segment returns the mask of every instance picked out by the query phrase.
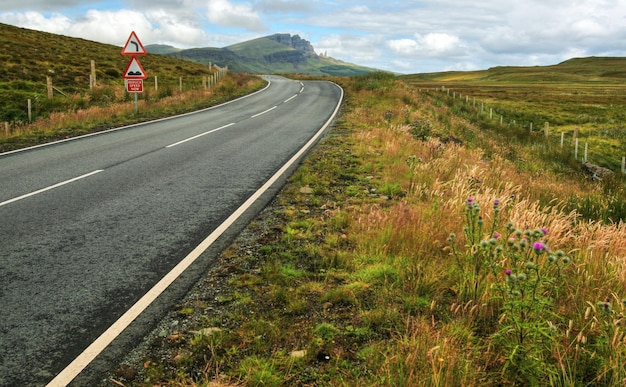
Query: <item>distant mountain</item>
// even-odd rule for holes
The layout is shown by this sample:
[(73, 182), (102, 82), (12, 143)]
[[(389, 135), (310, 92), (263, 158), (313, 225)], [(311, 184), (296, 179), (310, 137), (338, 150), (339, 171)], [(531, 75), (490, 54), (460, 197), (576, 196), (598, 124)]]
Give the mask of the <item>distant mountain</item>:
[(170, 46), (156, 45), (147, 45), (146, 49), (151, 53), (156, 53), (205, 64), (215, 64), (221, 67), (228, 66), (229, 70), (235, 72), (245, 72), (253, 74), (272, 73), (298, 73), (312, 75), (333, 75), (348, 76), (364, 74), (378, 70), (345, 62), (323, 55), (318, 55), (311, 43), (297, 35), (283, 34), (276, 34), (263, 37), (221, 48), (197, 48), (182, 50)]

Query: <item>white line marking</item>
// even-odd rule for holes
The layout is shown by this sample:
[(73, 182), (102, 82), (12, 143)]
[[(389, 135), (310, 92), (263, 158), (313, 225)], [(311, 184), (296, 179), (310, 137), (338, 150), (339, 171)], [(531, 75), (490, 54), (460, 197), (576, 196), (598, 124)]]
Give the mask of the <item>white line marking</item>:
[(271, 111), (278, 107), (276, 106), (273, 107), (262, 112), (254, 115), (252, 116), (251, 117), (251, 118), (255, 118), (259, 116), (269, 112), (270, 111)]
[(170, 285), (240, 217), (257, 200), (278, 181), (281, 176), (293, 165), (314, 145), (318, 138), (322, 135), (338, 113), (344, 93), (342, 89), (337, 85), (341, 92), (339, 101), (333, 113), (321, 129), (285, 164), (257, 191), (248, 199), (219, 226), (151, 289), (64, 369), (49, 383), (46, 387), (65, 387), (97, 356)]
[(235, 123), (230, 123), (228, 124), (223, 126), (200, 134), (186, 139), (169, 145), (165, 147), (168, 148), (173, 147), (181, 144), (198, 138), (211, 133), (224, 129), (233, 125), (235, 125)]
[(42, 189), (33, 192), (11, 199), (5, 201), (0, 203), (0, 207), (23, 199), (51, 190), (76, 181), (85, 178), (103, 171), (104, 170), (97, 170), (87, 174), (74, 178), (64, 181)]
[(284, 101), (284, 103), (286, 103), (295, 98), (299, 95), (297, 94), (296, 94)]

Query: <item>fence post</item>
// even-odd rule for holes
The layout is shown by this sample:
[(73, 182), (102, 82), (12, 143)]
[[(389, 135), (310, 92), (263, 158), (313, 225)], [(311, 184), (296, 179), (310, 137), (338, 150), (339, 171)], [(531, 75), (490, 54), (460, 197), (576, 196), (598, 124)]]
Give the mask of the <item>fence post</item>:
[(52, 99), (53, 97), (53, 93), (52, 78), (49, 76), (46, 77), (47, 85), (47, 89), (48, 99)]
[(183, 89), (182, 84), (182, 77), (179, 77), (179, 89), (181, 93)]
[(584, 162), (587, 162), (588, 150), (588, 143), (585, 143), (584, 156)]
[(28, 112), (28, 119), (30, 123), (32, 120), (32, 102), (30, 98), (29, 97), (27, 106)]
[(158, 77), (156, 76), (154, 76), (155, 87), (155, 91), (158, 91)]
[(564, 145), (564, 134), (566, 133), (562, 132), (561, 133), (561, 139), (560, 143), (561, 149)]
[(626, 174), (626, 157), (622, 157), (622, 174)]
[(544, 127), (545, 135), (546, 138), (549, 137), (549, 122), (546, 122)]
[(578, 160), (578, 152), (579, 140), (577, 137), (575, 140), (575, 159)]
[(97, 86), (96, 73), (96, 71), (95, 60), (91, 60), (91, 66), (90, 89), (96, 86)]
[(6, 134), (8, 136), (10, 135), (10, 131), (9, 122), (4, 122), (5, 135)]

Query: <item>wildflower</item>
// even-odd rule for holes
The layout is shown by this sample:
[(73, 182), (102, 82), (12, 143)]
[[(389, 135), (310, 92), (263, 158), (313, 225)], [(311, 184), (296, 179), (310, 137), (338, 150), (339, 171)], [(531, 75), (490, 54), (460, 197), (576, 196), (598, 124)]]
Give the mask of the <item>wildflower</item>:
[(467, 198), (467, 205), (469, 206), (473, 205), (474, 201), (475, 200), (471, 197)]
[(541, 242), (534, 242), (533, 244), (533, 248), (538, 255), (546, 249), (546, 246)]
[(501, 203), (500, 200), (496, 199), (493, 203), (494, 207), (498, 207)]
[(549, 233), (547, 228), (543, 227), (540, 229), (541, 231), (544, 235), (548, 235), (548, 233)]
[(498, 238), (499, 240), (500, 234), (498, 233), (494, 233), (492, 236), (493, 238), (497, 240)]
[(505, 275), (510, 276), (512, 272), (510, 269), (506, 269), (505, 271)]

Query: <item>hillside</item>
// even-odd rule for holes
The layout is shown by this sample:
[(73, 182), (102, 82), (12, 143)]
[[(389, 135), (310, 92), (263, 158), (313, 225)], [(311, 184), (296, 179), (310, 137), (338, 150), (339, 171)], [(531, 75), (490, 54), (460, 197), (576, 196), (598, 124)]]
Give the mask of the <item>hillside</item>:
[(500, 66), (478, 71), (457, 71), (415, 74), (404, 76), (404, 79), (412, 81), (431, 81), (452, 82), (456, 81), (471, 82), (495, 82), (518, 83), (588, 83), (614, 81), (623, 82), (626, 78), (626, 58), (616, 57), (589, 57), (587, 58), (574, 58), (555, 65), (545, 66)]
[[(28, 98), (33, 101), (35, 110), (40, 104), (49, 104), (46, 97), (48, 75), (61, 98), (89, 91), (91, 66), (91, 61), (95, 60), (96, 72), (96, 81), (98, 85), (124, 85), (122, 74), (128, 63), (129, 58), (121, 55), (121, 46), (125, 43), (120, 41), (120, 46), (109, 45), (86, 40), (21, 28), (0, 23), (0, 61), (3, 66), (0, 76), (0, 121), (26, 120), (26, 107)], [(149, 77), (158, 76), (160, 85), (165, 86), (170, 82), (176, 85), (180, 76), (197, 76), (210, 74), (211, 70), (205, 65), (162, 55), (149, 54), (141, 57), (141, 63)]]
[(173, 47), (168, 47), (148, 45), (146, 49), (150, 52), (159, 53), (204, 64), (217, 64), (222, 67), (228, 66), (229, 70), (235, 72), (245, 72), (253, 74), (272, 73), (297, 73), (318, 76), (353, 76), (375, 71), (377, 70), (348, 63), (326, 56), (316, 54), (312, 44), (296, 35), (284, 34), (274, 34), (229, 46), (224, 48), (196, 48), (184, 50), (179, 50)]

